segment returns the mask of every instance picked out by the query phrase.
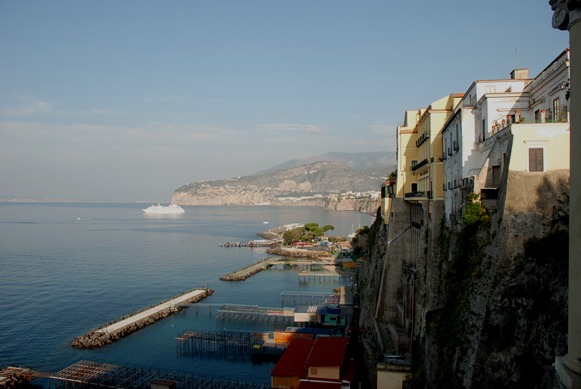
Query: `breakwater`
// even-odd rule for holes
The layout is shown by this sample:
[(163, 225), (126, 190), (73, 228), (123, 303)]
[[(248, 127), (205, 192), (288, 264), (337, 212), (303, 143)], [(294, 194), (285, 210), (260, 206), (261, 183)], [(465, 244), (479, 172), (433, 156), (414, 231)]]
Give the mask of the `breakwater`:
[(268, 268), (272, 264), (280, 259), (279, 257), (274, 257), (263, 260), (253, 264), (242, 269), (228, 274), (220, 278), (220, 280), (227, 281), (243, 281), (249, 277)]
[(98, 348), (113, 342), (138, 330), (159, 320), (179, 311), (190, 304), (197, 302), (212, 294), (214, 290), (207, 288), (200, 288), (191, 290), (170, 298), (155, 305), (120, 318), (112, 322), (105, 324), (74, 339), (71, 344), (73, 347), (81, 349), (88, 348)]

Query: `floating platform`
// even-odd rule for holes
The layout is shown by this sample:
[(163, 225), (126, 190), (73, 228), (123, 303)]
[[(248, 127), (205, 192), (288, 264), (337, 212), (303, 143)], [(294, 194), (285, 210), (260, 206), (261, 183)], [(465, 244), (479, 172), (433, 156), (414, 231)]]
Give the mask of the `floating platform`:
[(213, 290), (205, 287), (200, 289), (194, 289), (173, 297), (153, 306), (146, 308), (103, 325), (89, 332), (74, 339), (71, 345), (77, 348), (94, 348), (101, 347), (157, 321), (179, 311), (190, 304), (197, 302), (212, 294)]

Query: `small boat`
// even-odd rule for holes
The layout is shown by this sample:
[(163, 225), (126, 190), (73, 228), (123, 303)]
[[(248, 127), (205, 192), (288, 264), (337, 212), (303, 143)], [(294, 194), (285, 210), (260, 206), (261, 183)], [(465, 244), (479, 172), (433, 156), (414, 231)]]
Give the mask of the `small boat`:
[(174, 204), (170, 204), (169, 206), (162, 206), (159, 202), (158, 205), (152, 205), (149, 207), (145, 209), (143, 209), (143, 212), (147, 214), (159, 214), (174, 215), (181, 214), (185, 213), (185, 210), (178, 205)]

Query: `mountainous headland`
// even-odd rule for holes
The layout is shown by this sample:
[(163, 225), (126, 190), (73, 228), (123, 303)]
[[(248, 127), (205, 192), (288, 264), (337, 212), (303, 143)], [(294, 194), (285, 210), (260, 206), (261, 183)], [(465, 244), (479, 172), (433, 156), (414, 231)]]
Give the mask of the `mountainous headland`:
[(219, 180), (192, 182), (176, 189), (171, 199), (172, 203), (183, 205), (261, 205), (286, 206), (319, 206), (331, 210), (353, 210), (374, 213), (378, 206), (379, 191), (388, 174), (395, 165), (395, 152), (371, 152), (367, 153), (330, 153), (303, 160), (292, 160), (252, 175)]

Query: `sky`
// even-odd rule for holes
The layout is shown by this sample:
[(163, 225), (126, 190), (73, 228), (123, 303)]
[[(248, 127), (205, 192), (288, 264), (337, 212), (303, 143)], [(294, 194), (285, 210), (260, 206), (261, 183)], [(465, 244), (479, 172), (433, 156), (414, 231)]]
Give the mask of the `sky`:
[(402, 123), (405, 110), (423, 107), (451, 93), (465, 92), (474, 80), (507, 78), (514, 68), (529, 68), (533, 78), (568, 46), (568, 33), (551, 29), (552, 12), (547, 0), (419, 0), (414, 2), (381, 0), (252, 0), (28, 1), (0, 0), (0, 198), (27, 198), (81, 201), (169, 201), (176, 187), (191, 182), (249, 175), (292, 159), (308, 158), (328, 152), (395, 151), (395, 127)]

